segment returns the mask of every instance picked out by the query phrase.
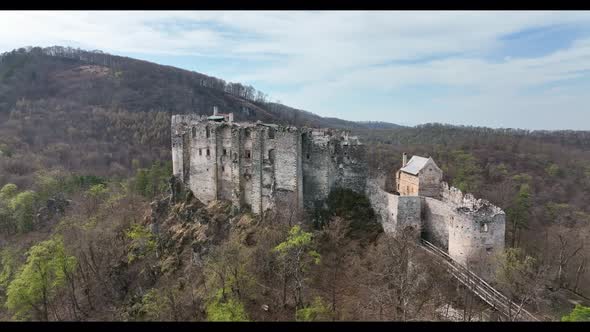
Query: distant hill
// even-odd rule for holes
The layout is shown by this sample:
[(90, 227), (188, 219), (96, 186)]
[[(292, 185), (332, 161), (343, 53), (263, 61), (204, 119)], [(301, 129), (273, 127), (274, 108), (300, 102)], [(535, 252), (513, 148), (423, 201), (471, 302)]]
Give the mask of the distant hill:
[(325, 118), (309, 112), (289, 107), (281, 104), (268, 102), (266, 95), (250, 86), (225, 81), (221, 79), (195, 72), (135, 59), (107, 54), (100, 51), (87, 51), (65, 47), (55, 46), (46, 48), (33, 47), (23, 48), (0, 55), (0, 112), (6, 111), (20, 99), (34, 100), (48, 99), (87, 106), (96, 106), (109, 109), (119, 109), (132, 112), (145, 111), (163, 111), (171, 114), (188, 113), (211, 114), (213, 106), (218, 106), (221, 112), (228, 113), (233, 112), (237, 120), (257, 120), (302, 126), (346, 128), (362, 128), (362, 124), (335, 118)]
[(392, 129), (405, 127), (400, 125), (387, 122), (377, 121), (357, 121), (356, 123), (362, 126), (363, 127), (370, 129)]
[(0, 185), (10, 182), (25, 188), (29, 186), (38, 172), (54, 169), (105, 176), (128, 176), (133, 170), (133, 165), (146, 166), (157, 160), (166, 162), (170, 160), (170, 119), (172, 114), (188, 113), (211, 114), (214, 105), (223, 113), (233, 112), (237, 121), (259, 121), (301, 126), (343, 128), (360, 130), (370, 128), (363, 124), (334, 118), (325, 118), (312, 113), (269, 101), (266, 95), (250, 86), (226, 81), (199, 73), (130, 58), (107, 54), (100, 51), (90, 51), (57, 46), (45, 48), (33, 47), (22, 48), (0, 55)]

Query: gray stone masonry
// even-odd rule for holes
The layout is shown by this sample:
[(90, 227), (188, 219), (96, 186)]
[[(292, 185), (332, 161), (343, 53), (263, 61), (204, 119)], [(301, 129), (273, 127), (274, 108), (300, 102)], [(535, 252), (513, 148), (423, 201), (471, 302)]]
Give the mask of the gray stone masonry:
[(172, 149), (173, 173), (185, 183), (199, 200), (206, 203), (217, 200), (230, 200), (236, 212), (242, 209), (249, 209), (256, 214), (275, 208), (279, 201), (299, 209), (314, 207), (318, 204), (323, 204), (332, 189), (338, 187), (347, 188), (361, 193), (365, 191), (367, 172), (365, 149), (358, 139), (345, 131), (325, 129), (297, 128), (272, 124), (254, 123), (239, 123), (227, 121), (209, 121), (206, 116), (190, 115), (173, 115), (172, 120)]

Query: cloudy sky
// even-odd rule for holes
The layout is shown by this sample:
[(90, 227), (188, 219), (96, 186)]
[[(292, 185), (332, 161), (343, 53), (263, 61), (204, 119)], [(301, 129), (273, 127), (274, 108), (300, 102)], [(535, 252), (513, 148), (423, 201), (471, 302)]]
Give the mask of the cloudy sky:
[(578, 11), (489, 11), (403, 11), (361, 12), (357, 11), (311, 12), (236, 11), (92, 12), (6, 12), (0, 12), (0, 52), (24, 46), (68, 46), (99, 50), (192, 70), (231, 81), (249, 84), (287, 105), (307, 110), (321, 115), (353, 120), (377, 120), (409, 125), (431, 122), (471, 125), (536, 129), (590, 129), (590, 12)]

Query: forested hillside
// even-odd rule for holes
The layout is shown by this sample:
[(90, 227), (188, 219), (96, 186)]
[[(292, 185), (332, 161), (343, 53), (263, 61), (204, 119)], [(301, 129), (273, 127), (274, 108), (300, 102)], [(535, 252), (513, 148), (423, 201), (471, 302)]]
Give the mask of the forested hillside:
[(382, 233), (365, 198), (348, 192), (333, 193), (327, 211), (321, 211), (331, 222), (321, 228), (303, 217), (232, 215), (223, 203), (205, 207), (189, 195), (169, 200), (170, 154), (170, 115), (180, 113), (210, 114), (214, 104), (223, 112), (233, 112), (238, 120), (257, 120), (302, 126), (351, 128), (368, 147), (371, 175), (385, 175), (392, 189), (393, 172), (401, 166), (401, 152), (433, 157), (445, 173), (446, 182), (493, 202), (507, 211), (507, 250), (496, 286), (548, 319), (557, 319), (574, 309), (571, 300), (586, 301), (590, 295), (590, 207), (590, 132), (549, 132), (463, 127), (433, 124), (407, 128), (384, 122), (360, 123), (322, 117), (272, 102), (254, 88), (189, 71), (118, 56), (59, 47), (19, 49), (0, 56), (0, 288), (0, 319), (49, 320), (450, 320), (458, 308), (463, 320), (484, 318), (485, 306), (473, 299), (415, 247), (405, 236), (394, 238)]

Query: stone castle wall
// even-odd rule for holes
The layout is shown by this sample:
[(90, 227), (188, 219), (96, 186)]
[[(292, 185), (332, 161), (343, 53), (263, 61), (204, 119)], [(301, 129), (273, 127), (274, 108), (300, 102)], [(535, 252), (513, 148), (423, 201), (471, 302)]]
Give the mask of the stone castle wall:
[(367, 168), (365, 162), (365, 150), (356, 137), (349, 137), (347, 133), (342, 131), (302, 128), (256, 123), (237, 123), (208, 121), (206, 117), (191, 115), (175, 115), (172, 119), (172, 154), (174, 175), (179, 176), (189, 187), (198, 199), (206, 203), (220, 199), (229, 200), (236, 209), (249, 208), (255, 213), (263, 212), (282, 202), (290, 208), (315, 207), (316, 203), (322, 203), (334, 187), (344, 187), (360, 192), (364, 191)]
[(456, 261), (470, 268), (481, 276), (487, 279), (493, 279), (494, 271), (494, 255), (504, 249), (505, 215), (501, 209), (484, 200), (476, 199), (470, 194), (464, 195), (459, 189), (448, 186), (445, 182), (441, 183), (440, 200), (429, 197), (417, 196), (401, 196), (383, 191), (380, 181), (369, 181), (366, 192), (378, 217), (383, 225), (384, 231), (394, 233), (408, 226), (421, 232), (421, 237), (447, 252)]

